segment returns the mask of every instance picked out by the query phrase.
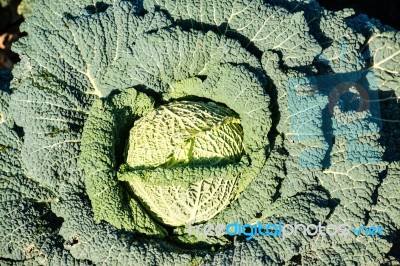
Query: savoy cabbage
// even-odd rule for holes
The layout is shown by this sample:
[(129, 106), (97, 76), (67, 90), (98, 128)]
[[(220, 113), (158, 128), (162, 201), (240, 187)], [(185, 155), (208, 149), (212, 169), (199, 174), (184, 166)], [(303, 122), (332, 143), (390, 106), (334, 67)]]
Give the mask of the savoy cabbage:
[[(400, 113), (400, 35), (396, 30), (349, 9), (333, 12), (323, 9), (313, 0), (294, 0), (184, 1), (162, 0), (127, 1), (109, 0), (103, 2), (38, 0), (23, 2), (29, 10), (21, 27), (27, 34), (12, 47), (22, 58), (11, 73), (1, 71), (0, 96), (0, 263), (6, 265), (369, 265), (396, 265), (400, 263), (400, 151), (399, 117)], [(352, 228), (380, 225), (384, 228), (384, 236), (374, 236), (351, 234), (346, 237), (296, 234), (288, 238), (258, 236), (249, 241), (242, 236), (205, 237), (189, 235), (186, 228), (195, 219), (195, 223), (228, 224), (237, 221), (244, 224), (270, 223), (301, 224), (347, 224)]]

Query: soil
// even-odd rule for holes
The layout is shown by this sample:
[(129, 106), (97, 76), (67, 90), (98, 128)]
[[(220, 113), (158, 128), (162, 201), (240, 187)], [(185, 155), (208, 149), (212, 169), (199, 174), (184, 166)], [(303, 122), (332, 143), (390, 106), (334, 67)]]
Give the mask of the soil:
[(6, 68), (11, 70), (14, 64), (20, 60), (17, 54), (11, 51), (11, 44), (18, 39), (21, 35), (19, 30), (19, 26), (23, 19), (17, 12), (17, 8), (21, 0), (12, 0), (8, 6), (4, 8), (0, 8), (0, 68)]

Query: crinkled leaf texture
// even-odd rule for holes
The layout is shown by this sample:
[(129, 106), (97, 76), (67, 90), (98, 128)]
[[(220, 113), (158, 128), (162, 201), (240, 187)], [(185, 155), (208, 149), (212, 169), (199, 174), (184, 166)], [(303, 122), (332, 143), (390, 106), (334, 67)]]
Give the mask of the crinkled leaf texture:
[[(363, 15), (356, 16), (349, 10), (334, 12), (324, 10), (313, 0), (172, 1), (168, 0), (123, 1), (107, 0), (97, 4), (92, 1), (61, 1), (39, 0), (32, 3), (31, 12), (20, 28), (29, 34), (12, 47), (20, 55), (21, 61), (13, 71), (12, 90), (9, 85), (11, 75), (1, 72), (0, 96), (0, 263), (7, 265), (233, 265), (361, 265), (398, 264), (400, 223), (398, 206), (400, 146), (399, 121), (399, 33)], [(146, 94), (154, 96), (156, 101), (207, 99), (224, 104), (239, 115), (243, 128), (247, 162), (237, 185), (239, 192), (229, 205), (207, 222), (214, 224), (272, 222), (313, 224), (346, 223), (353, 226), (381, 224), (385, 229), (385, 237), (350, 236), (346, 238), (298, 235), (289, 238), (257, 237), (248, 242), (241, 237), (225, 238), (221, 243), (230, 243), (214, 251), (179, 243), (185, 236), (185, 228), (177, 228), (178, 235), (165, 230), (140, 201), (130, 200), (118, 178), (118, 151), (124, 141), (117, 132), (124, 118), (141, 116), (151, 102)], [(329, 89), (318, 90), (321, 74), (336, 82), (363, 80), (374, 102), (379, 102), (379, 114), (372, 108), (357, 112), (347, 112), (330, 105)], [(159, 168), (152, 174), (182, 176), (185, 171)], [(219, 171), (215, 168), (209, 173), (227, 176), (237, 170)], [(132, 102), (128, 95), (145, 99)], [(152, 180), (144, 174), (141, 180)]]
[[(130, 131), (127, 149), (126, 161), (132, 175), (125, 173), (125, 177), (134, 193), (144, 201), (151, 211), (161, 218), (163, 223), (174, 226), (183, 226), (194, 220), (198, 222), (207, 221), (227, 206), (235, 196), (237, 180), (240, 176), (240, 171), (234, 171), (231, 179), (224, 176), (232, 171), (219, 166), (218, 170), (229, 170), (222, 173), (211, 166), (220, 165), (221, 166), (239, 161), (243, 153), (243, 131), (238, 117), (230, 110), (213, 102), (207, 102), (180, 101), (164, 105), (147, 114), (135, 122), (133, 127)], [(155, 167), (171, 168), (180, 167), (187, 167), (188, 169), (182, 179), (189, 183), (188, 187), (183, 187), (180, 183), (168, 185), (149, 184), (149, 179), (173, 179), (176, 172), (169, 176), (156, 176), (153, 172)], [(192, 172), (200, 166), (210, 166), (209, 171), (200, 171), (197, 178), (192, 178)], [(148, 179), (141, 179), (140, 174), (151, 175)]]
[(35, 265), (55, 265), (59, 264), (72, 265), (89, 265), (89, 261), (83, 260), (79, 261), (71, 256), (70, 252), (64, 249), (62, 245), (62, 240), (57, 231), (57, 218), (51, 213), (50, 204), (58, 202), (59, 198), (45, 185), (33, 179), (25, 167), (21, 155), (23, 151), (23, 144), (21, 138), (21, 130), (15, 127), (9, 104), (11, 92), (9, 88), (11, 77), (10, 72), (1, 69), (0, 74), (0, 143), (0, 215), (1, 219), (0, 242), (0, 262), (3, 263), (2, 258), (7, 259), (11, 262), (26, 262)]
[(178, 101), (163, 105), (135, 122), (134, 126), (130, 131), (127, 149), (126, 161), (129, 166), (133, 168), (149, 167), (151, 168), (161, 166), (168, 168), (180, 165), (211, 165), (232, 163), (240, 159), (243, 152), (243, 131), (240, 125), (240, 120), (233, 112), (226, 108), (211, 102)]
[(100, 99), (96, 99), (92, 107), (90, 115), (85, 124), (84, 131), (82, 137), (81, 154), (79, 160), (80, 168), (84, 170), (86, 191), (90, 198), (94, 214), (94, 219), (97, 221), (105, 220), (120, 229), (136, 230), (143, 233), (152, 234), (164, 234), (163, 230), (151, 220), (140, 205), (135, 200), (131, 199), (121, 187), (117, 179), (117, 156), (120, 136), (117, 132), (120, 132), (129, 125), (129, 121), (136, 117), (141, 116), (152, 110), (153, 106), (153, 100), (142, 93), (137, 93), (133, 88), (118, 95), (111, 101)]

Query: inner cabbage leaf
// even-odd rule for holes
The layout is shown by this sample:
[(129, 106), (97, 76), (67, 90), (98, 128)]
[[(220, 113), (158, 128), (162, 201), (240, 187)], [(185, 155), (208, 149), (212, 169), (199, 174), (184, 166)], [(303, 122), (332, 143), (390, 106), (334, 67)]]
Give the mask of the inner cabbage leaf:
[(212, 102), (207, 103), (201, 102), (181, 101), (183, 102), (175, 102), (162, 106), (138, 120), (130, 132), (130, 139), (128, 145), (127, 163), (132, 167), (155, 167), (162, 166), (168, 168), (178, 165), (210, 165), (232, 163), (239, 160), (243, 151), (243, 131), (238, 117), (233, 112), (226, 108), (219, 106)]

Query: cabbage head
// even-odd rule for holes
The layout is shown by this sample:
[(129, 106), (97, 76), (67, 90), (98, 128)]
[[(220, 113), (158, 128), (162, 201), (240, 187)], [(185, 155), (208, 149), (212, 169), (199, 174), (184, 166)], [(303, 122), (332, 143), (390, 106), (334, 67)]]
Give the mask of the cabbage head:
[[(210, 172), (215, 166), (220, 168), (225, 165), (239, 161), (243, 152), (243, 133), (240, 123), (240, 119), (230, 110), (212, 103), (182, 101), (163, 105), (136, 121), (130, 132), (128, 145), (127, 164), (130, 169), (119, 178), (128, 181), (133, 191), (163, 223), (173, 226), (180, 226), (188, 224), (192, 220), (200, 222), (210, 219), (229, 204), (237, 192), (236, 186), (239, 175), (229, 177), (225, 176), (216, 176)], [(174, 168), (187, 168), (185, 176), (173, 175), (178, 171)], [(147, 179), (156, 179), (151, 182)], [(167, 179), (170, 184), (165, 184)], [(160, 170), (154, 169), (160, 166)]]

